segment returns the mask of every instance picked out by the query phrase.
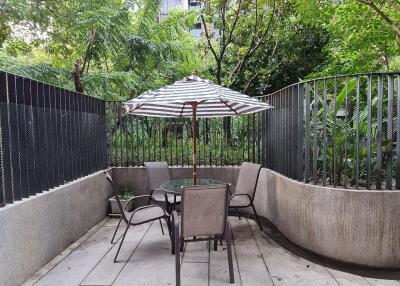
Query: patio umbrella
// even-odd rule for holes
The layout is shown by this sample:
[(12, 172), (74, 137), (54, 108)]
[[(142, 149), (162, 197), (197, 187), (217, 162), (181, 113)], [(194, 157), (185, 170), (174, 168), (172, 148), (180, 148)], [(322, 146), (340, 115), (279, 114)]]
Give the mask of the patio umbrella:
[(197, 76), (194, 70), (191, 76), (185, 77), (184, 79), (154, 91), (148, 91), (139, 96), (124, 103), (125, 109), (128, 114), (156, 117), (192, 118), (193, 166), (193, 184), (196, 185), (196, 140), (197, 126), (196, 122), (197, 118), (224, 117), (249, 114), (265, 110), (273, 106), (236, 91), (214, 84), (208, 80), (204, 80)]

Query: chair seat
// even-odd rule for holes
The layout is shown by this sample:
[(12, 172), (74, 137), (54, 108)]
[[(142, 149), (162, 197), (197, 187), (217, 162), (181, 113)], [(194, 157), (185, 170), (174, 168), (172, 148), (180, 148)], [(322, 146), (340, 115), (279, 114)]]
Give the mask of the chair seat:
[[(165, 213), (163, 209), (159, 206), (155, 205), (151, 205), (151, 206), (141, 209), (137, 210), (134, 214), (132, 219), (131, 224), (139, 224), (144, 223), (144, 222), (158, 219), (164, 217)], [(126, 217), (129, 219), (132, 214), (132, 212), (125, 212)]]
[(252, 203), (247, 195), (236, 195), (230, 200), (229, 207), (246, 207), (250, 205)]
[[(155, 191), (152, 196), (158, 202), (165, 202), (165, 197), (164, 192), (160, 191)], [(174, 195), (172, 194), (167, 194), (167, 198), (169, 203), (173, 204), (174, 202)], [(176, 203), (179, 203), (181, 200), (181, 196), (176, 196)]]

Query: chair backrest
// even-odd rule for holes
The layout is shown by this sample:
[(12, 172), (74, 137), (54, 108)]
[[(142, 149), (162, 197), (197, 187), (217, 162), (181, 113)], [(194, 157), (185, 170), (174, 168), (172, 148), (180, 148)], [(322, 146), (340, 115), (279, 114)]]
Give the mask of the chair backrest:
[(243, 162), (240, 169), (238, 179), (236, 185), (235, 194), (248, 194), (253, 201), (255, 193), (260, 170), (262, 165), (253, 163)]
[(171, 180), (170, 179), (170, 177), (169, 170), (167, 162), (144, 162), (144, 166), (145, 166), (147, 170), (148, 180), (150, 191), (156, 189), (160, 188), (160, 186), (163, 182)]
[(124, 211), (124, 207), (123, 209), (119, 196), (119, 192), (117, 187), (115, 186), (112, 178), (108, 172), (105, 172), (106, 178), (108, 182), (109, 182), (111, 186), (113, 191), (114, 197), (116, 199), (118, 207), (123, 218), (126, 222), (128, 221), (126, 217)]
[(227, 209), (228, 185), (222, 184), (217, 185), (197, 186), (189, 186), (183, 187), (182, 193), (181, 220), (181, 237), (221, 235), (224, 234), (225, 228), (225, 224), (227, 217)]

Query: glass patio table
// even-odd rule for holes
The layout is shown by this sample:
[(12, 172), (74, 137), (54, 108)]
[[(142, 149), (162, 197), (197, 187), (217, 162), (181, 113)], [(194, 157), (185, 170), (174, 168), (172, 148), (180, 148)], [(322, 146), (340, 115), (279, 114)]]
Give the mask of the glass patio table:
[[(182, 187), (183, 186), (189, 186), (193, 185), (192, 183), (192, 179), (177, 179), (179, 180), (175, 180), (167, 181), (161, 184), (160, 187), (164, 192), (176, 195), (181, 195)], [(225, 182), (219, 180), (209, 179), (197, 179), (197, 185), (206, 185), (221, 184), (225, 184)]]

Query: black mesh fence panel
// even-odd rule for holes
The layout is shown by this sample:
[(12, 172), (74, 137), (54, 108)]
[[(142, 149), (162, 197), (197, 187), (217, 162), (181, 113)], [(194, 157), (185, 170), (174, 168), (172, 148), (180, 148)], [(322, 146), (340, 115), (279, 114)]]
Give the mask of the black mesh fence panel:
[(106, 150), (105, 101), (78, 93), (4, 72), (0, 71), (0, 207), (58, 186), (64, 183), (103, 169), (107, 166)]
[[(107, 153), (104, 144), (101, 148), (101, 157), (107, 156), (109, 166), (141, 166), (146, 161), (162, 160), (173, 166), (192, 166), (192, 139), (191, 120), (187, 118), (155, 118), (127, 115), (123, 113), (122, 102), (114, 101), (107, 101), (105, 110), (107, 116), (102, 118), (107, 126)], [(261, 162), (261, 121), (262, 113), (233, 117), (224, 122), (224, 118), (201, 118), (197, 123), (197, 162), (203, 166), (213, 166), (240, 165), (243, 161), (254, 162)]]

